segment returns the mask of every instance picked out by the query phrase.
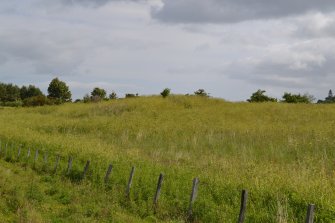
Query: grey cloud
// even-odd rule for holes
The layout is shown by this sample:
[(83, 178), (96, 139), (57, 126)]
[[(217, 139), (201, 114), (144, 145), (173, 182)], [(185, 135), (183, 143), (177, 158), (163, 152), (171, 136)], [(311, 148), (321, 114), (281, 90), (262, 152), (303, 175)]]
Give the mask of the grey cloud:
[(157, 19), (165, 22), (180, 23), (230, 23), (258, 19), (270, 19), (302, 14), (312, 11), (316, 11), (327, 12), (335, 10), (335, 1), (331, 0), (279, 0), (247, 0), (249, 1), (241, 0), (163, 0), (164, 5), (159, 9), (152, 10), (152, 16)]
[(331, 37), (335, 37), (335, 14), (333, 13), (326, 14), (318, 13), (314, 13), (316, 14), (312, 14), (298, 18), (292, 19), (291, 23), (295, 24), (296, 28), (294, 33), (294, 36), (302, 39), (319, 38)]
[(35, 73), (39, 74), (43, 74), (71, 72), (81, 63), (82, 58), (76, 57), (77, 52), (75, 44), (69, 38), (66, 43), (60, 40), (54, 38), (55, 33), (44, 34), (34, 33), (20, 30), (13, 30), (13, 31), (1, 34), (0, 37), (0, 60), (7, 61), (15, 61), (19, 64), (28, 64), (33, 68)]
[[(265, 57), (252, 60), (244, 60), (236, 61), (227, 67), (224, 72), (234, 79), (238, 79), (259, 85), (264, 85), (276, 87), (302, 89), (318, 89), (332, 87), (331, 85), (335, 80), (335, 57), (327, 47), (333, 48), (335, 44), (334, 41), (327, 46), (327, 41), (321, 41), (317, 43), (310, 42), (311, 43), (290, 47), (287, 50), (270, 52)], [(313, 47), (316, 44), (320, 47)]]

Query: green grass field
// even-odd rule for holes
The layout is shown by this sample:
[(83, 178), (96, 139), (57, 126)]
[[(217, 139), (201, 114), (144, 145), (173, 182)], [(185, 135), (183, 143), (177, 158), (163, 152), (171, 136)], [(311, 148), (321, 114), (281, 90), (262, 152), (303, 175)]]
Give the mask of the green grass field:
[[(315, 222), (335, 222), (335, 105), (269, 103), (230, 103), (219, 99), (191, 96), (171, 96), (165, 99), (154, 96), (115, 100), (107, 102), (87, 104), (70, 104), (33, 108), (0, 108), (0, 136), (2, 149), (7, 142), (9, 148), (5, 156), (3, 148), (0, 163), (0, 222), (184, 222), (187, 218), (187, 212), (193, 177), (200, 177), (198, 196), (193, 209), (195, 222), (236, 222), (238, 217), (241, 189), (247, 189), (249, 193), (246, 222), (304, 222), (307, 206), (310, 202), (316, 205)], [(161, 172), (165, 176), (158, 208), (155, 214), (152, 203), (158, 177)], [(136, 167), (130, 200), (125, 198), (125, 191), (131, 166)], [(87, 159), (91, 160), (90, 170), (86, 179), (81, 182), (76, 180)], [(103, 178), (109, 163), (113, 164), (113, 171), (107, 186), (103, 182)], [(68, 156), (74, 156), (74, 166), (71, 175), (65, 174)], [(57, 153), (63, 157), (57, 174), (51, 174)], [(40, 153), (38, 162), (33, 164), (34, 153), (37, 148)], [(22, 145), (22, 157), (16, 159), (18, 145)], [(43, 164), (43, 153), (48, 153), (48, 164)], [(28, 148), (32, 149), (30, 159), (26, 158)]]

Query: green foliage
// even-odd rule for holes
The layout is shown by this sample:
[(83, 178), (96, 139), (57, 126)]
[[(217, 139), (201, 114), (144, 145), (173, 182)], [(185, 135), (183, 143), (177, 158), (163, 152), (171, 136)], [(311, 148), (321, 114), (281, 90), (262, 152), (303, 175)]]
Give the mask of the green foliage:
[(277, 99), (275, 98), (270, 97), (264, 94), (267, 91), (263, 90), (260, 90), (260, 89), (258, 90), (251, 95), (250, 99), (246, 100), (249, 102), (277, 102)]
[(209, 97), (209, 93), (208, 93), (203, 89), (199, 89), (193, 93), (196, 95), (199, 96)]
[[(163, 222), (185, 222), (193, 178), (198, 176), (200, 180), (198, 195), (193, 208), (195, 222), (236, 222), (239, 210), (241, 189), (248, 189), (249, 195), (246, 222), (303, 222), (306, 215), (307, 203), (316, 203), (315, 222), (335, 222), (335, 210), (334, 167), (335, 153), (333, 146), (335, 142), (334, 123), (329, 121), (335, 114), (335, 105), (322, 105), (275, 103), (232, 103), (205, 97), (189, 97), (172, 95), (163, 100), (161, 96), (149, 97), (140, 97), (135, 100), (118, 100), (93, 104), (83, 103), (20, 109), (4, 108), (0, 110), (0, 138), (2, 146), (7, 143), (12, 148), (23, 144), (21, 161), (16, 160), (17, 149), (11, 149), (7, 151), (8, 162), (4, 162), (4, 146), (0, 150), (0, 190), (2, 197), (0, 201), (0, 222), (146, 222), (150, 221)], [(158, 176), (161, 172), (165, 174), (157, 211), (153, 212), (152, 203)], [(125, 198), (125, 190), (131, 166), (136, 167), (129, 201)], [(84, 181), (76, 183), (77, 175), (82, 171), (87, 159), (91, 160), (90, 173)], [(114, 164), (110, 180), (106, 186), (102, 181), (109, 163)], [(49, 172), (41, 170), (43, 151), (48, 151), (49, 159), (48, 164)], [(66, 176), (67, 158), (74, 155), (73, 173)], [(57, 173), (51, 175), (55, 160), (55, 153), (62, 156)], [(36, 148), (40, 148), (40, 158), (33, 169), (33, 155)], [(26, 160), (27, 148), (32, 148), (30, 160)]]
[(113, 93), (109, 94), (109, 99), (114, 100), (112, 99), (117, 99), (118, 98), (116, 92), (112, 91), (112, 92)]
[(27, 98), (23, 100), (23, 106), (37, 106), (52, 105), (53, 103), (53, 101), (48, 98), (44, 95), (37, 95), (39, 96), (35, 96)]
[(170, 93), (171, 89), (167, 88), (166, 88), (160, 93), (163, 98), (165, 98), (170, 95)]
[(318, 103), (327, 103), (325, 104), (331, 103), (335, 103), (335, 96), (333, 94), (331, 88), (328, 93), (328, 96), (324, 99), (326, 100), (318, 100), (317, 104)]
[(314, 98), (313, 96), (306, 94), (303, 95), (299, 94), (293, 94), (285, 92), (283, 96), (281, 97), (283, 98), (282, 102), (291, 103), (304, 103), (308, 104), (313, 102)]
[(52, 99), (55, 99), (56, 103), (57, 104), (65, 102), (69, 102), (72, 100), (71, 97), (71, 93), (68, 86), (67, 86), (65, 82), (61, 81), (57, 78), (54, 78), (50, 83), (48, 89), (48, 97)]
[(125, 96), (125, 98), (131, 98), (138, 97), (139, 96), (137, 92), (136, 94), (130, 93), (126, 93)]
[(102, 100), (106, 98), (106, 91), (104, 89), (96, 87), (96, 89), (95, 87), (91, 93), (91, 96), (93, 101), (97, 101)]
[(17, 85), (1, 83), (0, 81), (0, 101), (3, 102), (12, 102), (19, 101), (20, 99), (20, 89)]
[(21, 100), (24, 100), (31, 97), (39, 96), (43, 96), (43, 94), (41, 90), (33, 85), (29, 85), (28, 87), (24, 86), (21, 87), (20, 92), (20, 96)]

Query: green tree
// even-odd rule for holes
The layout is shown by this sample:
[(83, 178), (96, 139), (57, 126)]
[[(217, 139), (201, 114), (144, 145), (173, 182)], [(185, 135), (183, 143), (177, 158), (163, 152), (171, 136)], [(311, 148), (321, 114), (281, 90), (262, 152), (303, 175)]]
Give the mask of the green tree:
[(199, 89), (193, 93), (198, 96), (202, 96), (209, 97), (209, 93), (208, 93), (203, 89)]
[(251, 95), (250, 99), (246, 100), (249, 102), (277, 102), (277, 99), (275, 98), (270, 97), (264, 94), (267, 91), (263, 90), (260, 90), (260, 89), (258, 90)]
[(0, 101), (5, 102), (11, 102), (20, 101), (20, 88), (16, 85), (10, 84), (0, 83)]
[(48, 89), (48, 97), (52, 99), (55, 99), (61, 103), (66, 102), (70, 102), (71, 100), (71, 96), (72, 96), (71, 92), (65, 82), (59, 80), (58, 78), (54, 78), (50, 83)]
[(36, 96), (43, 96), (43, 94), (41, 90), (33, 85), (29, 85), (28, 87), (24, 86), (22, 86), (20, 90), (20, 94), (21, 100), (25, 100), (24, 99)]
[(306, 94), (303, 95), (299, 94), (293, 94), (285, 92), (283, 96), (281, 97), (283, 98), (282, 102), (291, 103), (312, 103), (314, 101), (314, 97), (312, 95)]
[(111, 94), (109, 94), (109, 99), (117, 99), (117, 95), (113, 90)]
[(106, 92), (105, 90), (101, 88), (95, 87), (91, 93), (91, 95), (92, 99), (99, 100), (105, 99), (106, 97)]
[(170, 95), (171, 90), (168, 88), (166, 88), (160, 93), (163, 98), (164, 98)]

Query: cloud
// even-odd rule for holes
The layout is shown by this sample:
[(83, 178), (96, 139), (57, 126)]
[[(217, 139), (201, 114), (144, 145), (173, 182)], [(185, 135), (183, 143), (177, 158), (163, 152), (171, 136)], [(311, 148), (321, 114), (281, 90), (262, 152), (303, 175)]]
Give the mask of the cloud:
[(303, 42), (291, 45), (285, 45), (271, 46), (264, 50), (264, 56), (255, 57), (236, 61), (227, 66), (224, 72), (229, 74), (231, 78), (247, 81), (255, 84), (276, 87), (296, 89), (304, 90), (309, 89), (320, 90), (323, 88), (332, 88), (331, 84), (335, 82), (335, 57), (331, 51), (335, 46), (335, 41), (322, 39), (318, 40)]
[(163, 6), (158, 9), (152, 10), (152, 16), (160, 21), (174, 23), (234, 23), (248, 20), (263, 19), (271, 19), (303, 14), (314, 11), (321, 12), (329, 12), (335, 10), (335, 2), (332, 0), (279, 0), (247, 0), (249, 1), (241, 0), (163, 0)]

